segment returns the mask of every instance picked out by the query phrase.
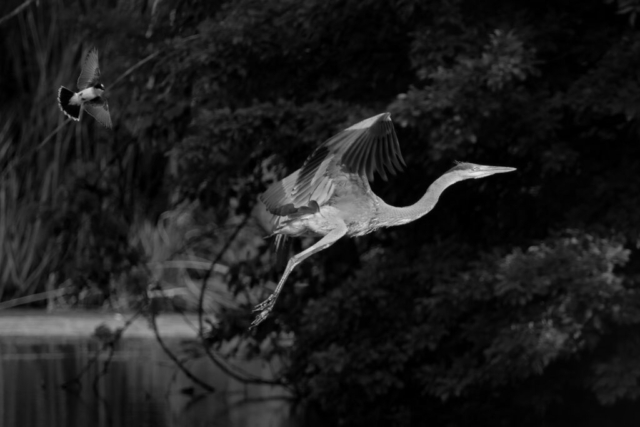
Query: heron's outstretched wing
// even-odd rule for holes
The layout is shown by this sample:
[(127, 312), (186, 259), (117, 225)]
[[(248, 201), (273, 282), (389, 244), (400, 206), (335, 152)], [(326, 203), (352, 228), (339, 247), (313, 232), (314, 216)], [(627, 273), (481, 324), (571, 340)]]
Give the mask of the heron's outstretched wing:
[(100, 123), (107, 128), (111, 128), (112, 124), (108, 108), (108, 102), (103, 98), (97, 98), (93, 100), (88, 102), (87, 102), (82, 105), (85, 111), (93, 117)]
[(400, 149), (399, 143), (391, 120), (390, 113), (386, 112), (367, 119), (348, 128), (324, 143), (331, 152), (336, 154), (336, 161), (340, 161), (347, 166), (348, 170), (360, 174), (363, 178), (367, 177), (370, 181), (374, 181), (374, 173), (378, 172), (386, 182), (387, 176), (384, 169), (386, 168), (391, 174), (395, 174), (396, 170), (401, 171), (405, 164)]
[(83, 90), (90, 86), (94, 85), (98, 82), (100, 75), (100, 71), (98, 63), (98, 51), (94, 48), (87, 54), (83, 63), (81, 73), (77, 81), (77, 85), (79, 90)]
[(401, 170), (404, 163), (397, 138), (389, 113), (383, 113), (360, 122), (344, 130), (321, 144), (306, 160), (303, 167), (282, 180), (272, 185), (261, 197), (270, 212), (276, 215), (290, 215), (302, 210), (315, 210), (330, 198), (334, 188), (334, 177), (330, 175), (337, 165), (343, 170), (360, 175), (364, 179), (372, 180), (376, 171), (386, 180), (385, 168), (394, 175), (397, 170)]
[(358, 174), (364, 179), (373, 181), (375, 172), (379, 173), (383, 179), (387, 180), (385, 168), (394, 175), (397, 169), (401, 171), (404, 163), (395, 131), (389, 113), (383, 113), (360, 122), (344, 130), (331, 138), (318, 147), (306, 161), (301, 169), (293, 190), (292, 195), (295, 205), (304, 204), (311, 200), (317, 200), (320, 205), (323, 199), (329, 197), (332, 189), (332, 182), (329, 169), (331, 165), (337, 165), (348, 172)]

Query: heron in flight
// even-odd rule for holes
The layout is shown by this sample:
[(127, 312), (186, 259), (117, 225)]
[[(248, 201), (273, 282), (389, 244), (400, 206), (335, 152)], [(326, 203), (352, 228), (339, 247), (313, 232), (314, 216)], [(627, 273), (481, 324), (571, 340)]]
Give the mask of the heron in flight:
[(305, 250), (291, 257), (275, 290), (265, 301), (257, 305), (254, 311), (259, 312), (251, 325), (252, 329), (266, 319), (273, 308), (287, 278), (295, 267), (308, 257), (327, 248), (344, 236), (354, 237), (364, 235), (380, 228), (401, 225), (414, 221), (431, 211), (444, 190), (451, 185), (462, 180), (482, 178), (493, 174), (515, 171), (512, 167), (488, 166), (469, 163), (458, 163), (429, 186), (424, 196), (413, 205), (405, 207), (390, 206), (372, 192), (369, 184), (377, 171), (383, 179), (387, 179), (386, 170), (392, 174), (402, 170), (404, 163), (395, 131), (389, 113), (382, 113), (353, 125), (327, 140), (308, 157), (302, 167), (283, 179), (271, 185), (260, 197), (269, 212), (275, 216), (276, 247), (280, 247), (285, 237), (308, 236), (323, 236), (320, 240)]

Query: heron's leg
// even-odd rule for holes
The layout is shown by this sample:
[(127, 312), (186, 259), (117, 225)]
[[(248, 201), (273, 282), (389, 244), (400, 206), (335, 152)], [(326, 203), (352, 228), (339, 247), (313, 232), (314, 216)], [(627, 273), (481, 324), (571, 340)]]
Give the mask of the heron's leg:
[(286, 280), (294, 268), (306, 258), (329, 247), (346, 234), (347, 230), (346, 224), (340, 221), (335, 228), (312, 246), (290, 258), (282, 277), (279, 282), (274, 292), (264, 301), (256, 306), (254, 311), (260, 311), (255, 320), (251, 323), (251, 328), (256, 326), (268, 317), (281, 291)]

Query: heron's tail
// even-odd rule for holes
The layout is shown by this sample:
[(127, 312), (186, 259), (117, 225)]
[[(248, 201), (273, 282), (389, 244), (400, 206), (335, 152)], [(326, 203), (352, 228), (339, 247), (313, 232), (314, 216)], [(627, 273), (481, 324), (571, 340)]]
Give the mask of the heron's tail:
[(291, 239), (289, 239), (287, 235), (279, 234), (275, 236), (276, 264), (278, 268), (284, 267), (288, 261), (289, 249), (291, 245)]
[(78, 104), (71, 104), (70, 102), (75, 94), (74, 92), (68, 89), (63, 86), (61, 86), (58, 92), (58, 103), (61, 110), (64, 114), (74, 120), (78, 121), (80, 116), (81, 106)]

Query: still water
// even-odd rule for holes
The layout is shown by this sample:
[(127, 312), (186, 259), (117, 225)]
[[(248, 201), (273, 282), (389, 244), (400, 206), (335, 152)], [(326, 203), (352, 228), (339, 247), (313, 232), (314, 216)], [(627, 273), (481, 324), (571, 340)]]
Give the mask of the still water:
[[(176, 369), (153, 337), (124, 337), (119, 344), (106, 374), (96, 384), (95, 379), (103, 368), (106, 357), (106, 353), (80, 377), (79, 381), (63, 388), (63, 384), (78, 376), (93, 358), (100, 346), (89, 334), (76, 336), (42, 335), (31, 333), (26, 336), (10, 336), (0, 334), (0, 427), (53, 427), (100, 426), (111, 427), (218, 426), (241, 427), (294, 426), (288, 401), (278, 397), (287, 396), (284, 390), (268, 386), (245, 385), (228, 377), (205, 358), (191, 361), (188, 365), (192, 372), (215, 388), (215, 393), (206, 393)], [(244, 362), (242, 368), (255, 375), (267, 375), (270, 368), (258, 362)], [(176, 350), (181, 339), (174, 337), (167, 341)]]

